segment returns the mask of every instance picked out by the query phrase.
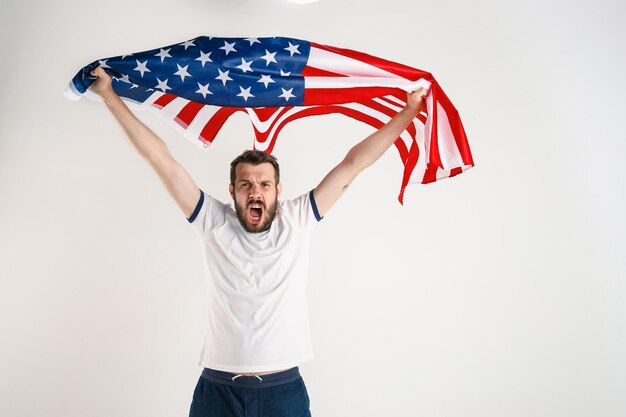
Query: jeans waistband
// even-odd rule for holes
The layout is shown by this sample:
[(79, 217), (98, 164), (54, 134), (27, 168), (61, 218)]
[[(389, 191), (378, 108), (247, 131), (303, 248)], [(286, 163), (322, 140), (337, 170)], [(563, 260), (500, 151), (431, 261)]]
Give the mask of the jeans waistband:
[(265, 388), (283, 384), (294, 381), (301, 377), (298, 366), (286, 370), (270, 374), (262, 375), (244, 375), (207, 368), (203, 368), (202, 377), (216, 383), (240, 387)]

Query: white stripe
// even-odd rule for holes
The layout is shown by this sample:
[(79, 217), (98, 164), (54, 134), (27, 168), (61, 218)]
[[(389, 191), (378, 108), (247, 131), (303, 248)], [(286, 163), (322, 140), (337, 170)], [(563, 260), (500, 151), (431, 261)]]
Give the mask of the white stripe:
[[(371, 116), (384, 123), (388, 123), (391, 118), (385, 114), (375, 110), (371, 108), (358, 103), (347, 103), (340, 106), (350, 108), (358, 111), (367, 115)], [(404, 142), (407, 147), (407, 151), (409, 149), (413, 140), (408, 131), (403, 130), (400, 137)]]
[(82, 96), (82, 95), (76, 88), (73, 82), (70, 82), (66, 88), (63, 93), (65, 97), (73, 101), (79, 100)]
[[(391, 95), (388, 95), (383, 97), (390, 101), (397, 103), (400, 107), (398, 107), (398, 111), (402, 109), (406, 106), (407, 102), (400, 99), (395, 96)], [(423, 128), (423, 126), (422, 122), (418, 119), (416, 119), (420, 124)], [(420, 113), (420, 114), (424, 113), (425, 116), (428, 117), (426, 116), (428, 115), (423, 112)]]
[(380, 104), (397, 112), (398, 112), (403, 109), (406, 103), (397, 103), (401, 105), (397, 106), (396, 106), (390, 103), (385, 100), (382, 99), (385, 98), (387, 99), (392, 98), (396, 98), (392, 96), (383, 96), (383, 98), (375, 97), (377, 98), (371, 99), (374, 101)]
[(449, 177), (453, 168), (461, 168), (462, 172), (464, 172), (473, 167), (470, 165), (462, 165), (462, 166), (450, 168), (451, 169), (442, 169), (438, 168), (436, 174), (436, 178), (437, 180)]
[[(282, 121), (292, 115), (309, 108), (309, 106), (304, 106), (300, 107), (296, 107), (292, 108), (283, 114), (276, 122), (273, 126), (265, 142), (262, 143), (257, 141), (255, 135), (255, 149), (259, 150), (264, 151), (268, 148), (270, 143), (271, 143), (278, 128), (282, 123)], [(264, 133), (270, 126), (266, 123), (261, 123), (257, 117), (252, 121), (255, 127), (260, 131)], [(278, 116), (278, 111), (274, 113), (270, 119), (273, 120)], [(266, 129), (261, 131), (259, 127), (265, 128)], [(260, 124), (260, 125), (255, 124), (255, 120)]]
[(150, 95), (147, 99), (143, 101), (142, 106), (144, 107), (146, 106), (150, 106), (157, 100), (162, 96), (166, 93), (164, 93), (159, 91), (156, 91)]
[[(176, 121), (176, 117), (180, 112), (189, 102), (189, 100), (183, 98), (177, 97), (165, 106), (166, 107), (161, 108), (151, 105), (148, 108), (164, 120), (174, 129), (200, 148), (206, 149), (205, 142), (199, 140), (197, 133), (195, 137), (190, 130), (183, 127)], [(144, 104), (147, 103), (153, 104), (160, 97), (164, 95), (164, 93), (156, 92), (148, 98)], [(204, 127), (202, 126), (200, 130)]]
[(404, 108), (406, 105), (406, 101), (401, 100), (398, 98), (392, 95), (387, 95), (389, 96), (383, 96), (389, 100), (394, 102), (401, 106), (401, 108)]
[(426, 168), (424, 155), (425, 151), (424, 142), (424, 124), (417, 118), (412, 121), (417, 131), (416, 140), (418, 147), (419, 152), (418, 159), (414, 168), (410, 175), (408, 183), (421, 183), (423, 179), (424, 173)]
[(433, 106), (433, 102), (432, 94), (429, 94), (426, 99), (427, 112), (428, 116), (424, 128), (424, 155), (423, 153), (425, 166), (429, 162), (430, 154), (430, 144), (432, 136), (432, 122)]
[[(262, 132), (266, 132), (271, 126), (273, 122), (278, 116), (282, 110), (282, 108), (278, 108), (272, 115), (269, 119), (265, 121), (261, 121), (256, 114), (252, 108), (247, 108), (245, 109), (249, 116), (253, 124), (258, 130)], [(301, 107), (304, 109), (309, 107)]]
[(392, 78), (372, 77), (350, 77), (305, 77), (305, 89), (335, 89), (346, 88), (369, 87), (379, 87), (398, 88), (408, 92), (414, 91), (420, 88), (430, 89), (431, 83), (423, 79), (416, 81), (412, 81), (397, 77)]
[(205, 126), (209, 121), (222, 107), (217, 106), (205, 105), (201, 109), (196, 115), (191, 123), (186, 130), (185, 134), (190, 140), (194, 141), (202, 141), (204, 144), (204, 140), (200, 138), (200, 135)]
[(176, 117), (180, 112), (189, 102), (189, 100), (179, 97), (177, 97), (164, 106), (161, 110), (162, 113), (171, 120), (175, 121)]
[[(401, 111), (404, 107), (404, 103), (402, 103), (402, 106), (396, 106), (386, 101), (381, 98), (375, 98), (372, 100), (388, 108), (397, 112)], [(413, 138), (410, 135), (407, 130), (402, 131), (407, 134), (399, 136), (403, 139), (408, 152), (413, 142)], [(418, 139), (420, 134), (423, 130), (423, 126), (419, 120), (420, 119), (414, 118), (413, 123), (417, 129), (416, 129), (417, 135), (416, 140)], [(384, 96), (385, 99), (394, 98), (396, 97), (390, 96)], [(419, 123), (420, 128), (417, 128), (419, 126), (415, 122)]]
[(344, 75), (370, 77), (399, 78), (397, 75), (361, 61), (328, 51), (320, 49), (311, 46), (307, 66)]
[(443, 168), (448, 170), (452, 168), (464, 165), (460, 152), (457, 145), (445, 110), (438, 102), (437, 104), (438, 149)]

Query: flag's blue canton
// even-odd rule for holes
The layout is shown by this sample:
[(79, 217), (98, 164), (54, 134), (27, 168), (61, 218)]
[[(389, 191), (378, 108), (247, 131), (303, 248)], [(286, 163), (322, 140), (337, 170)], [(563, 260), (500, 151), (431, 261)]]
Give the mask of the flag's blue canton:
[(304, 80), (301, 74), (306, 64), (311, 44), (302, 40), (278, 37), (270, 38), (221, 38), (199, 37), (186, 42), (130, 55), (119, 56), (93, 62), (74, 77), (73, 82), (78, 92), (84, 92), (93, 81), (88, 72), (99, 65), (114, 76), (113, 88), (119, 95), (142, 103), (155, 91), (161, 91), (201, 103), (223, 106), (242, 107), (268, 107), (304, 105)]

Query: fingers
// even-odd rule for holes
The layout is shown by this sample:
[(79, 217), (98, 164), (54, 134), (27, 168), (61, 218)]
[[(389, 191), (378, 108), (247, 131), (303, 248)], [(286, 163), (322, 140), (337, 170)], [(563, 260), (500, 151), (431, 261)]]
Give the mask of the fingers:
[(112, 88), (112, 78), (102, 67), (98, 67), (89, 72), (92, 78), (92, 82), (89, 88), (97, 94), (103, 97), (113, 91)]
[(91, 75), (95, 77), (101, 77), (102, 75), (103, 69), (100, 67), (98, 67), (96, 68), (90, 72)]
[(407, 94), (407, 107), (413, 109), (418, 113), (426, 110), (426, 99), (428, 95), (428, 90), (424, 88), (419, 88)]
[(412, 92), (408, 94), (408, 100), (419, 102), (426, 99), (428, 92), (427, 90), (423, 88), (419, 88), (418, 90), (412, 91)]
[(428, 92), (425, 88), (421, 87), (423, 88), (419, 88), (410, 93), (416, 97), (420, 97), (425, 98), (428, 94)]
[(97, 78), (101, 78), (106, 80), (109, 76), (103, 68), (99, 67), (96, 68), (90, 72), (91, 75)]

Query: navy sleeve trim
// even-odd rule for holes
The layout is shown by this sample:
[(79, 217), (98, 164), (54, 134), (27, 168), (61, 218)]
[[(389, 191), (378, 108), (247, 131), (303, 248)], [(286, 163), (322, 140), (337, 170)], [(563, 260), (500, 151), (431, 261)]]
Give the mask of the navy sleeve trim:
[(309, 194), (312, 207), (313, 211), (315, 217), (318, 222), (322, 220), (324, 216), (320, 216), (320, 214), (317, 207), (314, 196), (314, 190), (311, 190)]
[(201, 189), (200, 192), (200, 196), (197, 204), (192, 215), (188, 218), (187, 219), (189, 223), (192, 223), (196, 218), (199, 213), (200, 210), (204, 201), (204, 193)]

